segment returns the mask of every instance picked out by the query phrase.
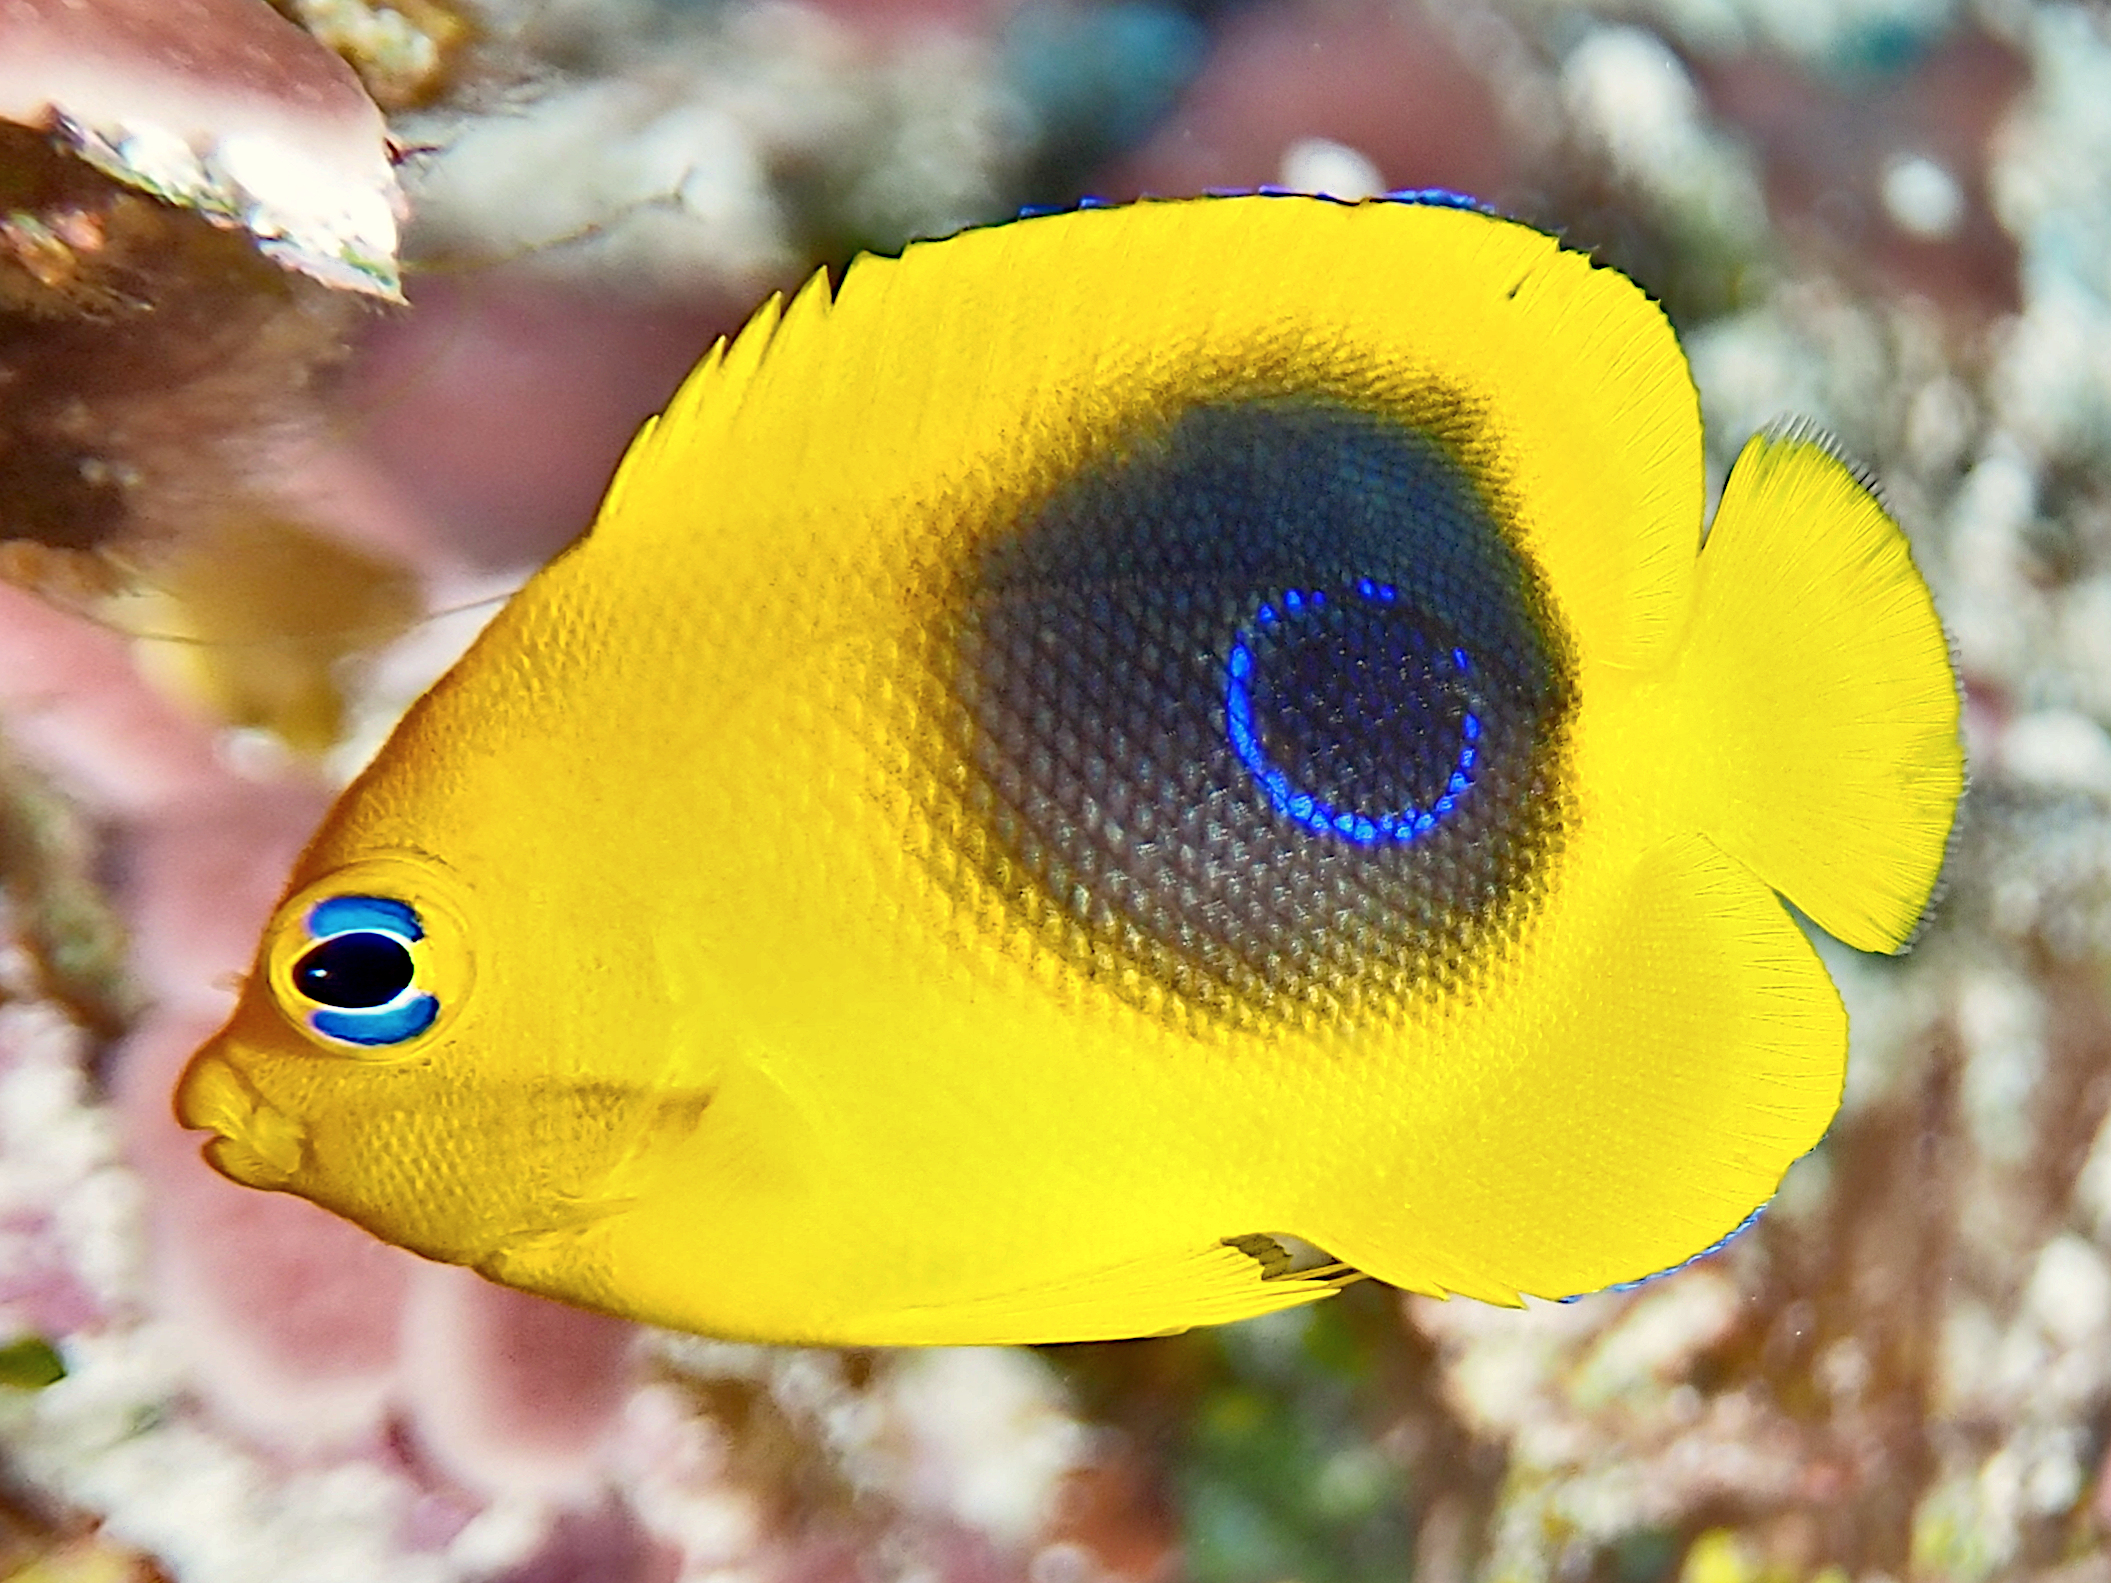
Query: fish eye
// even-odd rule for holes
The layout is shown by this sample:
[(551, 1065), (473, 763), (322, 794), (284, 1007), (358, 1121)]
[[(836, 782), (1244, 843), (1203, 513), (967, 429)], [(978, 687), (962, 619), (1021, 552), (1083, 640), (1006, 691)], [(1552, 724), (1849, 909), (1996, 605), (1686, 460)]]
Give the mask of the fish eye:
[(441, 1001), (423, 986), (422, 944), (426, 933), (418, 911), (405, 901), (374, 895), (332, 895), (313, 903), (299, 923), (307, 944), (286, 972), (291, 1012), (312, 1031), (330, 1040), (368, 1048), (402, 1044), (427, 1030), (440, 1014)]
[(327, 939), (303, 954), (293, 971), (294, 984), (303, 994), (323, 1005), (350, 1010), (367, 1010), (390, 1003), (415, 977), (415, 963), (405, 943), (395, 935), (376, 931), (358, 931)]

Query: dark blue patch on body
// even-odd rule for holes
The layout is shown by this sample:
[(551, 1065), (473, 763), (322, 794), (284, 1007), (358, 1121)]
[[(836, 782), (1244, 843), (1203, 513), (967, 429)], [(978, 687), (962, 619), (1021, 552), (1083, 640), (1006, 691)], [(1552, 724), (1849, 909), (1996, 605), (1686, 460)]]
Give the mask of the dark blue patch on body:
[(1070, 478), (985, 550), (974, 570), (950, 680), (965, 707), (966, 814), (986, 825), (987, 876), (1093, 972), (1124, 961), (1186, 1001), (1241, 1016), (1344, 1009), (1461, 973), (1533, 889), (1564, 817), (1557, 759), (1571, 690), (1564, 650), (1535, 577), (1448, 444), (1429, 432), (1336, 401), (1274, 398), (1199, 404)]

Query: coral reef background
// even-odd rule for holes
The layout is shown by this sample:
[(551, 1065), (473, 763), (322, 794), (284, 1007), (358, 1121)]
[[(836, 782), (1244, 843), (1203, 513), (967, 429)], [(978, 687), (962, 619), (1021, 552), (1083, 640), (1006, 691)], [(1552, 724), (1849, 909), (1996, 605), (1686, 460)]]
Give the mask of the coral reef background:
[[(663, 1583), (673, 1579), (1266, 1582), (2111, 1580), (2111, 17), (2101, 5), (1995, 0), (772, 0), (95, 0), (22, 0), (0, 13), (0, 1577), (292, 1583)], [(886, 1354), (752, 1348), (639, 1332), (422, 1264), (309, 1207), (220, 1183), (167, 1115), (173, 1070), (222, 1012), (289, 859), (329, 796), (509, 586), (583, 527), (623, 443), (714, 336), (812, 268), (1041, 204), (1271, 184), (1350, 195), (1435, 185), (1471, 191), (1628, 271), (1663, 300), (1695, 362), (1717, 481), (1746, 434), (1783, 411), (1813, 415), (1877, 472), (1934, 586), (1964, 674), (1972, 782), (1941, 908), (1903, 961), (1825, 948), (1855, 1025), (1846, 1107), (1756, 1228), (1718, 1255), (1638, 1290), (1512, 1312), (1357, 1288), (1332, 1303), (1215, 1332), (1086, 1348)]]

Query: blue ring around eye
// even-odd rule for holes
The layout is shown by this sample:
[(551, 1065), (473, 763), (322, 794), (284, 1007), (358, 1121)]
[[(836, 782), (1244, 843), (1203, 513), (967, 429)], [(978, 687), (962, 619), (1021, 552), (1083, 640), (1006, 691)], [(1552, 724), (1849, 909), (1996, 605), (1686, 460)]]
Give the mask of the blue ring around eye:
[(433, 995), (417, 991), (409, 991), (383, 1007), (359, 1011), (324, 1009), (309, 1013), (309, 1024), (318, 1032), (333, 1039), (371, 1047), (399, 1044), (425, 1031), (437, 1018), (440, 1003)]
[[(306, 1014), (310, 1028), (327, 1038), (368, 1047), (381, 1047), (405, 1042), (428, 1029), (438, 1017), (440, 1006), (437, 998), (409, 984), (384, 1005), (362, 1008), (323, 1007)], [(369, 932), (391, 936), (407, 945), (426, 938), (421, 919), (412, 905), (391, 898), (363, 895), (338, 895), (321, 900), (309, 912), (305, 923), (312, 943), (319, 944), (346, 934)]]
[(312, 940), (319, 941), (340, 934), (365, 931), (394, 935), (408, 942), (424, 938), (424, 930), (416, 910), (407, 904), (390, 898), (358, 895), (340, 895), (324, 899), (310, 909), (305, 925)]
[[(1465, 713), (1460, 725), (1462, 743), (1443, 792), (1427, 809), (1410, 806), (1375, 816), (1333, 805), (1297, 788), (1261, 747), (1254, 719), (1252, 689), (1255, 661), (1245, 630), (1236, 635), (1227, 660), (1225, 694), (1226, 736), (1235, 754), (1277, 812), (1316, 834), (1336, 836), (1358, 845), (1409, 844), (1429, 834), (1455, 807), (1472, 785), (1482, 721), (1473, 711)], [(1328, 597), (1323, 590), (1289, 590), (1282, 595), (1281, 609), (1264, 602), (1256, 614), (1256, 624), (1265, 629), (1305, 610), (1324, 608)], [(1371, 604), (1392, 605), (1399, 599), (1397, 586), (1364, 578), (1354, 585), (1355, 594)], [(1471, 667), (1464, 649), (1451, 650), (1454, 669), (1463, 676)]]

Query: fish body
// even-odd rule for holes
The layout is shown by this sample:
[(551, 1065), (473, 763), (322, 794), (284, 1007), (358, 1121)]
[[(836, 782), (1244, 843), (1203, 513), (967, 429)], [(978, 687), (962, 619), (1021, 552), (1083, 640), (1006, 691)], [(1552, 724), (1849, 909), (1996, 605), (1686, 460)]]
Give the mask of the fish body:
[(1153, 203), (1025, 220), (859, 262), (720, 344), (634, 445), (590, 534), (534, 577), (347, 791), (302, 859), (231, 1021), (186, 1072), (177, 1109), (235, 1180), (303, 1194), (407, 1248), (585, 1306), (728, 1337), (853, 1344), (1022, 1342), (1153, 1334), (1314, 1300), (1343, 1274), (1283, 1268), (1283, 1237), (1401, 1287), (1505, 1302), (1588, 1291), (1671, 1267), (1737, 1228), (1822, 1134), (1840, 1098), (1847, 1030), (1838, 994), (1778, 895), (1859, 949), (1901, 948), (1935, 886), (1962, 781), (1956, 685), (1929, 593), (1868, 485), (1810, 431), (1770, 430), (1739, 457), (1704, 547), (1701, 424), (1688, 369), (1661, 312), (1630, 282), (1528, 228), (1461, 207), (1269, 197)]

